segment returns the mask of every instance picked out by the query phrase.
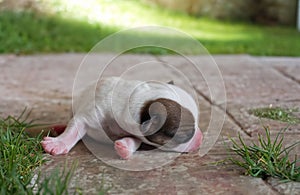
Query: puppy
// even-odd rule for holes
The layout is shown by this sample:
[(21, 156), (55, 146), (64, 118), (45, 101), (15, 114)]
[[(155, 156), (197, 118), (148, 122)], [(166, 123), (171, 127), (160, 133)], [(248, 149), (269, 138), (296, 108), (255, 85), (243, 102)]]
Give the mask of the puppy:
[(165, 84), (153, 81), (149, 82), (126, 80), (116, 77), (111, 77), (100, 80), (97, 84), (92, 85), (76, 96), (73, 103), (73, 117), (68, 124), (66, 129), (59, 137), (45, 137), (41, 143), (45, 151), (53, 155), (65, 154), (69, 152), (78, 141), (86, 134), (96, 140), (101, 141), (109, 139), (114, 142), (114, 147), (118, 155), (123, 159), (129, 159), (132, 155), (140, 146), (143, 143), (159, 148), (166, 151), (185, 152), (189, 152), (197, 150), (200, 146), (202, 142), (202, 134), (198, 126), (198, 107), (194, 100), (190, 95), (180, 88), (171, 84)]

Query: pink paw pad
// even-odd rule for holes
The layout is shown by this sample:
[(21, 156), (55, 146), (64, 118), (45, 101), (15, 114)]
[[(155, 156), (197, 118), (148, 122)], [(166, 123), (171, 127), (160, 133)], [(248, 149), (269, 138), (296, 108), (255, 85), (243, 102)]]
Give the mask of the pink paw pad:
[(123, 140), (119, 140), (115, 141), (114, 147), (118, 155), (123, 159), (129, 159), (130, 157), (133, 153), (134, 152), (130, 150), (130, 145), (129, 140), (125, 139), (121, 139)]
[(52, 155), (56, 155), (69, 153), (66, 145), (61, 141), (56, 138), (52, 137), (44, 137), (42, 142), (41, 143), (41, 144), (45, 151), (46, 152)]

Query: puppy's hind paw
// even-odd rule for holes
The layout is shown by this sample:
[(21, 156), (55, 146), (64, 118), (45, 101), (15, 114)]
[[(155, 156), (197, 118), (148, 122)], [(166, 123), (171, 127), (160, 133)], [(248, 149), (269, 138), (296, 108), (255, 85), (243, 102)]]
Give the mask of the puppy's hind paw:
[(51, 137), (44, 137), (42, 142), (41, 140), (41, 144), (44, 149), (46, 153), (48, 153), (52, 155), (56, 155), (65, 154), (69, 152), (69, 151), (66, 145), (61, 141), (57, 138)]
[(134, 152), (130, 151), (128, 144), (125, 140), (119, 140), (115, 141), (114, 147), (118, 155), (123, 159), (129, 159), (130, 157), (133, 153)]

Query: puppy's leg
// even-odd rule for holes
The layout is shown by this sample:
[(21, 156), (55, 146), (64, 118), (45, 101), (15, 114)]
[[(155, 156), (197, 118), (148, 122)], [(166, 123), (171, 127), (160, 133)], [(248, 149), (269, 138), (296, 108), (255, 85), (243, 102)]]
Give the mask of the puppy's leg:
[(81, 121), (72, 119), (69, 123), (66, 129), (60, 136), (56, 137), (44, 137), (42, 142), (41, 143), (45, 151), (46, 152), (52, 155), (67, 154), (74, 146), (86, 133), (86, 131), (84, 125)]
[(117, 153), (121, 158), (125, 159), (129, 159), (132, 154), (138, 149), (141, 144), (141, 140), (140, 140), (136, 138), (128, 137), (126, 137), (115, 141), (114, 146), (115, 149)]

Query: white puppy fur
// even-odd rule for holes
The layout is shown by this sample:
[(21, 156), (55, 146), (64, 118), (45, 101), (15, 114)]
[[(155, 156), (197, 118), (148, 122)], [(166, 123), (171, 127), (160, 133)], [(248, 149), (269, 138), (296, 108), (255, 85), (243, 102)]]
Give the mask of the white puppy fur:
[[(97, 84), (92, 85), (75, 96), (73, 104), (73, 117), (68, 124), (66, 129), (59, 137), (45, 137), (41, 144), (47, 153), (55, 155), (68, 153), (79, 140), (86, 134), (96, 140), (101, 141), (114, 141), (114, 146), (116, 151), (121, 158), (127, 159), (138, 149), (142, 142), (166, 150), (170, 150), (180, 152), (188, 152), (196, 150), (201, 145), (202, 139), (202, 134), (198, 127), (198, 107), (194, 100), (190, 95), (180, 88), (174, 85), (152, 81), (146, 82), (141, 81), (125, 80), (118, 77), (111, 77), (100, 80)], [(193, 119), (193, 136), (187, 141), (171, 146), (156, 143), (147, 138), (147, 132), (151, 125), (156, 124), (151, 114), (151, 105), (148, 109), (151, 117), (148, 121), (141, 121), (141, 110), (144, 109), (145, 103), (159, 99), (165, 100), (157, 103), (169, 101), (173, 104), (179, 105), (190, 112)], [(163, 119), (163, 123), (156, 127), (156, 133), (161, 129), (169, 128), (170, 124), (167, 128), (162, 127), (169, 114), (179, 115), (182, 113), (172, 113), (173, 105), (169, 108), (159, 109), (160, 123)], [(156, 106), (153, 106), (154, 111)]]

